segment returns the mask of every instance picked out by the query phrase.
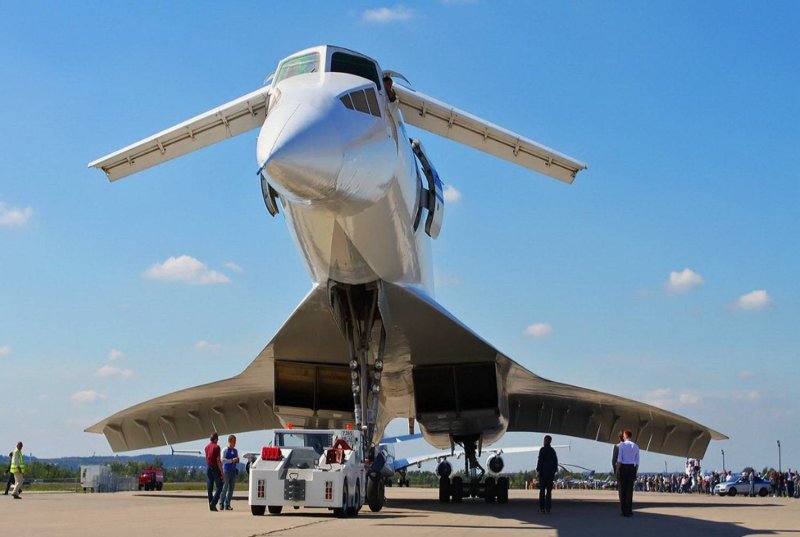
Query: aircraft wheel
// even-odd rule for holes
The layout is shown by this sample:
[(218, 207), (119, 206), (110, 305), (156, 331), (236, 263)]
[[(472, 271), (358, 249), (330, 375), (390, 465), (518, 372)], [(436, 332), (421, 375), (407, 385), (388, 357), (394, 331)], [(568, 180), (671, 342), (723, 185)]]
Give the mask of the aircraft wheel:
[(496, 497), (498, 503), (504, 504), (508, 503), (509, 479), (506, 477), (500, 477), (497, 482)]
[(728, 494), (728, 496), (732, 497), (736, 496), (737, 492), (738, 492), (736, 488), (735, 487), (731, 487), (727, 494)]
[(253, 516), (262, 516), (264, 515), (266, 510), (266, 506), (260, 505), (251, 505), (251, 512)]
[(439, 500), (441, 503), (445, 503), (449, 502), (451, 489), (450, 482), (449, 478), (445, 477), (441, 477), (439, 481)]
[(369, 508), (373, 512), (379, 512), (383, 507), (385, 500), (385, 490), (384, 488), (385, 484), (383, 478), (377, 475), (376, 477), (367, 479), (367, 486), (366, 497)]
[(484, 496), (486, 503), (494, 503), (496, 495), (496, 488), (495, 479), (492, 477), (486, 477), (484, 484)]
[[(281, 514), (282, 510), (282, 506), (269, 505), (268, 508), (269, 513), (273, 515), (277, 515)], [(261, 506), (262, 508), (262, 515), (263, 513), (263, 506)]]
[(451, 489), (452, 501), (455, 503), (461, 503), (463, 496), (463, 483), (462, 478), (458, 477), (454, 477), (452, 480), (452, 485)]

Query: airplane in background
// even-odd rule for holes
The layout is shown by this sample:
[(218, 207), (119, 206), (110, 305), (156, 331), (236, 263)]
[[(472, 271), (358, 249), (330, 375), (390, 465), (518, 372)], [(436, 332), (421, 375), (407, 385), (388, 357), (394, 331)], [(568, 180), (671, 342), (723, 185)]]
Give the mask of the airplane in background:
[[(90, 163), (114, 181), (258, 127), (257, 164), (264, 202), (271, 216), (282, 212), (312, 279), (312, 288), (267, 346), (243, 372), (232, 378), (168, 394), (121, 411), (85, 430), (104, 434), (115, 452), (200, 439), (215, 431), (238, 432), (284, 427), (337, 428), (353, 422), (377, 443), (390, 420), (400, 417), (416, 420), (427, 442), (440, 449), (463, 448), (468, 476), (477, 473), (479, 452), (509, 431), (545, 432), (613, 443), (620, 429), (631, 429), (642, 449), (686, 457), (702, 457), (711, 439), (725, 439), (724, 435), (679, 415), (629, 399), (547, 380), (530, 372), (475, 334), (434, 299), (431, 241), (440, 235), (444, 218), (443, 183), (422, 144), (406, 132), (406, 123), (569, 184), (586, 166), (581, 162), (411, 88), (400, 73), (381, 69), (378, 62), (362, 54), (336, 46), (314, 46), (281, 60), (268, 85)], [(439, 493), (450, 498), (452, 479), (441, 476)]]

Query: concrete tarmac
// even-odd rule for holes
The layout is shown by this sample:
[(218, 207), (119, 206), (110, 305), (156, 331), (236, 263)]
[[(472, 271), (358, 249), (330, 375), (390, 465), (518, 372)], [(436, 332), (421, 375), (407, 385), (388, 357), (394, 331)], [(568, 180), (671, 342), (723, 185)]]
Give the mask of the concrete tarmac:
[(634, 518), (621, 518), (615, 491), (554, 491), (553, 513), (549, 515), (538, 514), (537, 491), (512, 491), (507, 505), (488, 504), (477, 500), (466, 500), (460, 504), (440, 504), (434, 489), (388, 488), (388, 503), (380, 513), (371, 513), (366, 506), (357, 518), (337, 519), (324, 509), (289, 510), (278, 516), (251, 516), (245, 495), (236, 495), (232, 512), (210, 512), (204, 493), (139, 492), (106, 494), (45, 493), (24, 493), (22, 500), (12, 500), (10, 496), (0, 496), (0, 535), (7, 537), (37, 536), (82, 537), (107, 536), (125, 537), (164, 536), (218, 537), (355, 535), (404, 536), (413, 535), (442, 537), (468, 534), (549, 537), (594, 536), (634, 537), (653, 536), (688, 537), (770, 535), (800, 535), (800, 500), (784, 498), (724, 498), (701, 495), (638, 493), (634, 495)]

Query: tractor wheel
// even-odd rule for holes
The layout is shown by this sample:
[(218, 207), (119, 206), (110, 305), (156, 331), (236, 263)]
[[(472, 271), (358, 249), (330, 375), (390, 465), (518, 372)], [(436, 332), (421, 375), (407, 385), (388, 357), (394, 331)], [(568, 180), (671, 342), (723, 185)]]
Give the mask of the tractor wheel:
[(343, 483), (342, 504), (342, 508), (333, 508), (333, 514), (339, 518), (345, 518), (348, 514), (349, 509), (348, 506), (349, 501), (348, 486), (346, 478)]
[(264, 515), (266, 510), (266, 506), (260, 505), (251, 505), (251, 512), (253, 516), (262, 516)]

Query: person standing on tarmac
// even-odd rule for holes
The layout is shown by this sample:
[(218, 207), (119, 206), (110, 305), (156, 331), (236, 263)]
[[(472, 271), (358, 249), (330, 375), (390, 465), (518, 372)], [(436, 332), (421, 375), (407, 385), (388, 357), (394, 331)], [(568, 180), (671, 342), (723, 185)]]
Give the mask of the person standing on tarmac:
[(551, 513), (552, 492), (555, 476), (558, 469), (558, 460), (557, 455), (554, 449), (551, 445), (552, 438), (549, 434), (544, 437), (544, 446), (539, 450), (538, 459), (536, 470), (538, 475), (540, 493), (539, 496), (539, 507), (540, 513)]
[[(207, 466), (207, 487), (209, 506), (210, 511), (217, 511), (217, 504), (220, 498), (222, 486), (222, 475), (223, 471), (220, 454), (220, 448), (218, 444), (218, 435), (216, 432), (211, 435), (209, 444), (205, 448), (205, 454)], [(213, 492), (216, 485), (216, 493)]]
[(621, 514), (625, 517), (633, 517), (632, 508), (633, 490), (640, 460), (639, 455), (639, 446), (631, 440), (633, 434), (629, 429), (623, 432), (624, 441), (620, 444), (617, 464), (617, 468), (619, 479)]
[(14, 476), (15, 484), (12, 496), (15, 499), (21, 499), (20, 495), (22, 491), (23, 479), (23, 475), (25, 471), (24, 458), (22, 452), (23, 444), (21, 441), (16, 444), (16, 449), (12, 452), (10, 460), (10, 473)]
[(231, 501), (238, 473), (237, 466), (239, 462), (238, 450), (236, 448), (236, 436), (231, 434), (228, 438), (228, 446), (224, 451), (222, 458), (223, 467), (224, 481), (220, 502), (220, 510), (232, 510)]

